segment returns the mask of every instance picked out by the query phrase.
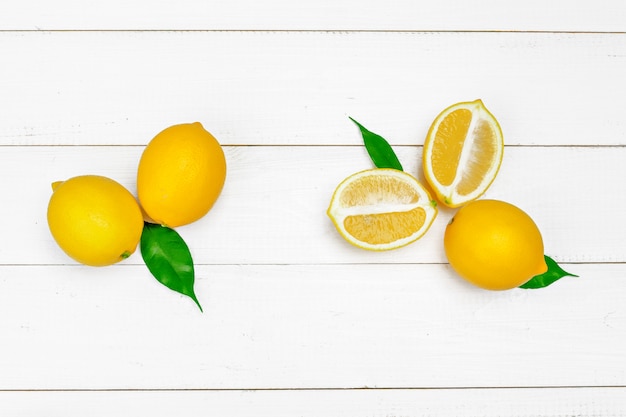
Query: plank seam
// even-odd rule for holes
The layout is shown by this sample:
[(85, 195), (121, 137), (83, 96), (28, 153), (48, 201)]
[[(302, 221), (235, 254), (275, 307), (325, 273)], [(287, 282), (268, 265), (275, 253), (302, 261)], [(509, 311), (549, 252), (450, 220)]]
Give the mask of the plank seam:
[(285, 387), (269, 388), (78, 388), (56, 389), (52, 388), (48, 389), (0, 389), (0, 393), (31, 392), (39, 392), (43, 393), (48, 392), (221, 392), (244, 391), (278, 391), (282, 392), (291, 391), (302, 391), (307, 392), (328, 391), (428, 391), (487, 390), (525, 390), (548, 389), (552, 390), (575, 389), (626, 389), (626, 385), (562, 385), (548, 386), (542, 385), (540, 386), (481, 386), (473, 387), (461, 386), (427, 387), (315, 387), (289, 388)]
[(586, 31), (532, 30), (437, 30), (431, 29), (427, 30), (413, 29), (396, 30), (388, 29), (314, 29), (240, 29), (129, 29), (41, 29), (37, 28), (35, 29), (0, 29), (0, 33), (63, 33), (74, 32), (83, 33), (94, 32), (105, 33), (110, 32), (133, 33), (185, 33), (189, 32), (212, 33), (323, 33), (332, 34), (369, 33), (375, 34), (377, 33), (408, 34), (457, 33), (514, 34), (546, 34), (591, 35), (626, 35), (626, 31)]

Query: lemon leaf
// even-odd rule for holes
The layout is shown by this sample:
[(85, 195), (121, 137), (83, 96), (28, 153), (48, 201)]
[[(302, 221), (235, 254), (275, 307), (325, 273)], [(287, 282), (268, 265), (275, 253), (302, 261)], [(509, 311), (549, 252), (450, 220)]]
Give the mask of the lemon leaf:
[(548, 269), (545, 273), (536, 276), (521, 286), (519, 288), (528, 289), (537, 289), (549, 286), (550, 285), (560, 279), (566, 276), (578, 277), (578, 276), (565, 271), (552, 259), (544, 254), (544, 256)]
[(162, 284), (172, 290), (191, 298), (202, 312), (202, 308), (194, 292), (194, 266), (191, 254), (187, 245), (180, 235), (174, 230), (168, 227), (145, 222), (140, 241), (140, 250), (145, 263), (152, 275)]
[(364, 144), (370, 157), (377, 168), (390, 168), (403, 171), (403, 168), (391, 146), (384, 138), (368, 130), (351, 117), (350, 118), (360, 129), (364, 142)]

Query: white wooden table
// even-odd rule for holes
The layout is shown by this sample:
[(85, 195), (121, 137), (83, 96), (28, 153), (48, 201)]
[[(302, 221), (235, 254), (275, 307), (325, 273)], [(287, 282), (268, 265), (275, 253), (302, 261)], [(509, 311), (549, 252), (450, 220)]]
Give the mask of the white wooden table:
[[(151, 1), (5, 0), (0, 6), (0, 336), (0, 416), (621, 416), (626, 415), (626, 101), (626, 3), (621, 0), (560, 2), (529, 0), (516, 4), (494, 1), (450, 0), (440, 2), (329, 0), (295, 2), (286, 0), (209, 2), (201, 0)], [(444, 208), (423, 240), (395, 252), (371, 253), (351, 247), (336, 233), (325, 212), (334, 187), (347, 175), (372, 166), (350, 115), (391, 142), (406, 170), (421, 178), (419, 161), (426, 132), (435, 115), (450, 103), (481, 98), (502, 124), (506, 146), (502, 170), (486, 196), (512, 202), (531, 214), (543, 232), (546, 252), (579, 278), (566, 278), (543, 290), (482, 291), (462, 282), (449, 268), (442, 249), (442, 232), (454, 211)], [(164, 288), (151, 277), (138, 252), (123, 263), (107, 268), (82, 267), (69, 260), (50, 238), (45, 215), (52, 181), (88, 173), (107, 175), (135, 191), (135, 168), (144, 146), (157, 132), (173, 123), (200, 121), (224, 144), (229, 169), (225, 189), (215, 208), (202, 221), (179, 229), (196, 260), (196, 289), (204, 314), (189, 300)]]

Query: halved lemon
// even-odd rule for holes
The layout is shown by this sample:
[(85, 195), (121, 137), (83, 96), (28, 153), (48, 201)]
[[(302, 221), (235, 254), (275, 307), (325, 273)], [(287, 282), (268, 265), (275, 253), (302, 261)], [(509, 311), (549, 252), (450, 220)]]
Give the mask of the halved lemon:
[(432, 123), (425, 141), (423, 153), (423, 168), (426, 179), (441, 202), (450, 207), (459, 207), (480, 197), (488, 188), (495, 178), (501, 164), (504, 147), (502, 131), (498, 122), (480, 100), (457, 103), (443, 110)]
[(348, 242), (363, 249), (379, 251), (399, 248), (415, 241), (424, 235), (431, 225), (437, 214), (436, 203), (416, 178), (402, 171), (391, 169), (380, 169), (376, 168), (355, 173), (341, 182), (334, 192), (327, 212), (338, 231)]

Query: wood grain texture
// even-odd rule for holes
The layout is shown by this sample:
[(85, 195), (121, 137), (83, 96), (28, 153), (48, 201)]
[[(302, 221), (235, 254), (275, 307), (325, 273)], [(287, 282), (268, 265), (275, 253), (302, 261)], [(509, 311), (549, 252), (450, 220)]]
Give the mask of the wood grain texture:
[(567, 5), (537, 0), (511, 3), (494, 0), (456, 0), (428, 1), (395, 0), (391, 1), (321, 0), (313, 2), (294, 2), (286, 0), (271, 0), (259, 1), (247, 0), (223, 1), (181, 0), (174, 3), (162, 0), (152, 2), (112, 0), (105, 3), (74, 0), (56, 0), (52, 2), (37, 0), (7, 0), (0, 7), (0, 29), (21, 30), (71, 30), (130, 29), (153, 30), (173, 29), (182, 30), (373, 30), (475, 30), (612, 31), (623, 31), (626, 14), (623, 2), (616, 0), (577, 1)]
[(144, 145), (163, 128), (175, 123), (202, 121), (224, 145), (317, 145), (358, 144), (360, 139), (348, 115), (395, 144), (420, 145), (432, 121), (441, 110), (459, 101), (481, 98), (501, 123), (507, 145), (626, 145), (626, 131), (621, 102), (626, 93), (626, 34), (519, 33), (275, 32), (0, 32), (0, 50), (6, 65), (0, 66), (0, 144), (19, 145), (43, 144), (56, 145)]
[[(626, 93), (626, 3), (620, 0), (580, 1), (565, 5), (542, 1), (446, 0), (440, 2), (328, 0), (295, 3), (283, 0), (210, 2), (200, 0), (152, 1), (7, 0), (0, 5), (0, 273), (0, 416), (135, 416), (375, 416), (612, 417), (626, 415), (626, 269), (625, 221), (626, 135), (622, 100)], [(353, 248), (339, 237), (325, 213), (334, 187), (349, 174), (372, 166), (350, 115), (391, 142), (406, 170), (423, 181), (419, 161), (426, 132), (437, 113), (454, 102), (481, 98), (502, 124), (506, 146), (502, 169), (485, 197), (509, 201), (529, 212), (544, 233), (545, 251), (575, 275), (542, 290), (483, 291), (465, 283), (448, 266), (441, 245), (443, 229), (455, 211), (442, 208), (430, 232), (421, 240), (396, 252), (372, 253)], [(196, 265), (196, 289), (204, 314), (188, 299), (163, 287), (149, 274), (138, 253), (111, 268), (77, 266), (56, 246), (47, 228), (46, 211), (52, 181), (92, 172), (114, 178), (134, 192), (136, 167), (143, 147), (167, 125), (201, 121), (224, 144), (228, 165), (227, 183), (217, 205), (203, 220), (178, 230), (190, 246)]]
[(197, 266), (196, 292), (205, 312), (200, 314), (193, 302), (157, 284), (143, 265), (94, 268), (75, 266), (1, 266), (0, 333), (12, 335), (3, 342), (1, 389), (255, 389), (363, 388), (558, 387), (623, 386), (626, 378), (626, 340), (622, 337), (626, 327), (625, 287), (622, 283), (626, 269), (623, 264), (563, 264), (581, 277), (564, 279), (546, 289), (491, 292), (474, 288), (457, 277), (447, 265), (255, 265)]
[[(373, 253), (353, 247), (345, 242), (335, 230), (326, 213), (334, 188), (348, 175), (372, 166), (364, 147), (310, 147), (243, 146), (226, 148), (228, 175), (222, 195), (210, 213), (198, 222), (178, 229), (193, 249), (195, 262), (202, 264), (307, 264), (364, 263), (446, 263), (442, 247), (442, 237), (445, 226), (455, 211), (439, 205), (439, 214), (429, 232), (415, 244), (390, 252)], [(542, 230), (546, 252), (562, 262), (626, 262), (623, 239), (626, 234), (626, 222), (619, 204), (600, 203), (608, 196), (614, 195), (626, 177), (626, 148), (620, 147), (507, 147), (502, 167), (495, 182), (484, 197), (505, 200), (517, 205), (529, 213)], [(1, 226), (12, 239), (0, 241), (0, 264), (62, 264), (73, 263), (56, 246), (47, 228), (46, 209), (51, 193), (50, 183), (77, 175), (98, 174), (115, 178), (135, 194), (136, 169), (143, 147), (5, 147), (0, 154), (0, 165), (6, 179), (13, 176), (20, 181), (2, 181), (0, 185), (5, 204), (0, 207)], [(420, 161), (421, 147), (398, 147), (397, 152), (406, 170), (423, 181)], [(141, 263), (141, 257), (133, 256), (126, 262)]]
[(253, 415), (271, 417), (290, 417), (294, 416), (311, 417), (325, 416), (332, 417), (350, 417), (354, 416), (373, 417), (427, 416), (436, 417), (462, 416), (503, 417), (535, 416), (550, 417), (577, 416), (606, 416), (617, 417), (626, 413), (626, 390), (622, 388), (542, 388), (538, 389), (457, 389), (435, 390), (364, 390), (264, 391), (246, 390), (238, 391), (137, 391), (105, 392), (0, 392), (0, 410), (9, 415), (63, 417), (69, 415), (89, 415), (93, 417), (143, 415), (149, 410), (152, 417), (163, 417), (183, 414), (188, 417), (205, 416), (209, 413), (217, 413), (225, 417), (248, 417), (253, 409)]

